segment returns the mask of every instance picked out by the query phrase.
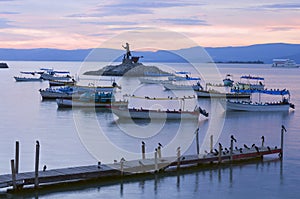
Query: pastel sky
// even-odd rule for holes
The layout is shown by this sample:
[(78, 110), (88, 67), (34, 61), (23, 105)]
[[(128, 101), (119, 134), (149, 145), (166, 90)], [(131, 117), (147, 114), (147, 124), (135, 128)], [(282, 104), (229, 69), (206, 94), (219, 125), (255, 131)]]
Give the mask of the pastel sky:
[(294, 43), (300, 43), (300, 5), (299, 0), (244, 0), (240, 1), (232, 0), (118, 0), (0, 0), (0, 48), (54, 48), (67, 49), (94, 48), (118, 34), (142, 28), (154, 27), (176, 32), (184, 35), (192, 40), (198, 45), (207, 47), (234, 46), (248, 45), (260, 43), (273, 43), (277, 42)]

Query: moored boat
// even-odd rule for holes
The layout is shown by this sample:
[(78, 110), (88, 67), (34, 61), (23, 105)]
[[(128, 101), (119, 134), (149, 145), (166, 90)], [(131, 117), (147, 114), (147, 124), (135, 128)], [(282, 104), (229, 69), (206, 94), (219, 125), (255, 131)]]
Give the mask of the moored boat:
[(109, 108), (113, 106), (115, 107), (126, 106), (129, 104), (126, 100), (120, 101), (116, 101), (114, 96), (113, 93), (97, 92), (87, 92), (83, 94), (78, 98), (68, 99), (61, 98), (57, 98), (56, 101), (59, 108), (70, 108), (74, 107), (83, 108), (93, 108), (91, 107), (100, 108)]
[(240, 91), (240, 92), (265, 94), (270, 95), (280, 95), (282, 96), (282, 100), (277, 102), (264, 102), (258, 101), (260, 102), (244, 101), (230, 100), (226, 100), (226, 110), (239, 111), (255, 111), (260, 112), (267, 111), (265, 112), (276, 111), (289, 111), (290, 108), (295, 109), (295, 105), (291, 103), (290, 102), (290, 94), (288, 90), (268, 90), (264, 89), (266, 90), (244, 90)]
[[(40, 82), (44, 80), (40, 78), (39, 72), (28, 72), (22, 71), (20, 73), (23, 75), (19, 76), (14, 76), (14, 79), (18, 82), (27, 82), (38, 81)], [(39, 76), (37, 76), (38, 74)]]
[[(183, 107), (183, 104), (181, 108), (169, 109), (165, 108), (157, 109), (143, 108), (128, 107), (112, 107), (112, 112), (120, 118), (144, 119), (198, 119), (200, 114), (205, 115), (203, 116), (208, 117), (208, 113), (203, 109), (197, 106), (192, 110), (188, 110)], [(189, 100), (196, 100), (195, 96), (185, 97), (181, 98), (177, 97), (171, 98), (173, 97), (163, 98), (156, 98), (131, 96), (131, 97), (149, 101), (153, 103), (157, 101), (159, 101), (163, 100), (168, 102), (172, 101), (176, 101), (185, 102)]]
[(229, 99), (230, 98), (250, 98), (251, 96), (251, 94), (246, 93), (230, 92), (226, 92), (228, 93), (221, 92), (214, 90), (195, 90), (196, 95), (197, 93), (198, 98), (225, 98)]
[(203, 88), (200, 83), (199, 81), (195, 84), (183, 84), (171, 82), (163, 82), (162, 84), (165, 88), (167, 90), (191, 90), (189, 89), (196, 90), (202, 90)]
[(48, 99), (65, 98), (69, 99), (73, 98), (77, 98), (80, 97), (81, 94), (88, 92), (114, 92), (117, 87), (115, 86), (95, 86), (97, 87), (91, 86), (64, 86), (62, 87), (56, 88), (52, 87), (44, 89), (40, 89), (39, 91), (43, 99)]
[(253, 90), (264, 90), (264, 86), (265, 86), (264, 82), (264, 78), (263, 77), (247, 75), (244, 75), (240, 77), (240, 82), (237, 83), (233, 85), (233, 88), (237, 90), (248, 90), (246, 89)]
[(4, 62), (0, 62), (0, 68), (9, 68), (8, 64)]

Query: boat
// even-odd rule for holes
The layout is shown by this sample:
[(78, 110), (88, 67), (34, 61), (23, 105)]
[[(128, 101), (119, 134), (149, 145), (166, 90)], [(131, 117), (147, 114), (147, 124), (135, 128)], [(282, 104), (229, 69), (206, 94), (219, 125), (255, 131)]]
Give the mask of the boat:
[(264, 86), (265, 86), (264, 82), (264, 78), (263, 77), (247, 75), (244, 75), (240, 77), (240, 81), (233, 85), (234, 90), (264, 90)]
[(251, 96), (252, 95), (248, 93), (230, 92), (221, 92), (211, 89), (209, 90), (195, 90), (195, 94), (196, 93), (198, 98), (228, 98), (226, 99), (233, 98), (237, 99), (242, 98), (250, 98)]
[(225, 78), (224, 77), (223, 82), (224, 86), (232, 87), (234, 82), (232, 79), (232, 75), (231, 74), (227, 74)]
[(40, 73), (36, 72), (30, 72), (22, 71), (20, 73), (23, 75), (19, 76), (14, 76), (14, 79), (18, 82), (29, 82), (36, 81), (40, 82), (44, 80), (40, 78), (40, 74), (39, 76), (36, 75)]
[(76, 80), (72, 79), (70, 80), (49, 80), (49, 87), (58, 86), (74, 86), (76, 84)]
[(202, 90), (203, 88), (200, 83), (199, 81), (195, 84), (181, 84), (173, 82), (163, 82), (162, 84), (165, 88), (167, 90), (190, 90), (188, 89), (197, 90)]
[(168, 80), (156, 79), (148, 78), (139, 78), (139, 81), (143, 84), (161, 84), (166, 83), (171, 81)]
[(63, 81), (67, 81), (72, 80), (72, 76), (71, 78), (70, 73), (69, 71), (61, 71), (55, 70), (52, 68), (42, 68), (39, 70), (45, 71), (41, 74), (41, 78), (45, 80), (52, 80)]
[(249, 92), (262, 94), (275, 95), (280, 95), (282, 96), (282, 100), (277, 102), (260, 102), (244, 101), (230, 100), (226, 100), (226, 110), (233, 111), (243, 111), (264, 112), (268, 112), (273, 111), (271, 112), (285, 111), (289, 111), (290, 108), (295, 109), (295, 105), (291, 103), (290, 102), (290, 95), (289, 91), (285, 89), (283, 90), (268, 90), (264, 89), (266, 90), (244, 90), (239, 92), (244, 92), (249, 93)]
[(101, 92), (87, 92), (83, 94), (78, 98), (69, 99), (61, 98), (57, 98), (56, 101), (59, 108), (70, 108), (74, 107), (83, 108), (111, 108), (112, 106), (117, 107), (125, 107), (129, 104), (126, 100), (120, 101), (116, 101), (114, 96), (113, 93)]
[(0, 68), (9, 68), (7, 63), (3, 62), (0, 62)]
[(296, 68), (300, 67), (300, 65), (297, 65), (295, 61), (290, 59), (273, 59), (273, 62), (272, 67), (285, 68)]
[[(205, 115), (203, 116), (208, 117), (209, 114), (203, 109), (197, 106), (192, 110), (186, 110), (183, 106), (181, 107), (182, 108), (169, 110), (170, 109), (153, 109), (129, 107), (125, 107), (112, 107), (112, 112), (120, 118), (144, 119), (194, 119), (198, 119), (200, 114)], [(182, 98), (177, 97), (171, 98), (173, 97), (163, 98), (157, 98), (144, 97), (130, 96), (134, 98), (139, 98), (143, 100), (146, 100), (151, 102), (155, 102), (161, 100), (173, 101), (174, 100), (182, 102), (189, 100), (197, 99), (196, 98), (195, 96), (184, 97)]]

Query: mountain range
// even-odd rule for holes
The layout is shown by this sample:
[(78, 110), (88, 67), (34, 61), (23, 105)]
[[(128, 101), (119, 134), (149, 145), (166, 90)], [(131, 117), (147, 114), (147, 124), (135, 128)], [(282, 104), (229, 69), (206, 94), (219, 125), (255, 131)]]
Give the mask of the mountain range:
[[(287, 58), (295, 60), (298, 63), (300, 63), (300, 44), (274, 43), (267, 44), (257, 44), (248, 46), (228, 47), (206, 47), (204, 48), (213, 61), (218, 62), (249, 62), (260, 61), (266, 63), (272, 63), (272, 60), (276, 58)], [(99, 61), (112, 62), (111, 58), (114, 57), (114, 61), (121, 61), (124, 53), (124, 50), (119, 50), (106, 48), (88, 49), (65, 50), (44, 48), (28, 49), (16, 49), (0, 48), (0, 59), (8, 61), (83, 61), (88, 57), (88, 61)], [(189, 55), (189, 57), (197, 57), (203, 48), (199, 46), (194, 47), (168, 51), (164, 50), (150, 51), (131, 52), (135, 56), (143, 56), (140, 62), (186, 62), (183, 55)]]

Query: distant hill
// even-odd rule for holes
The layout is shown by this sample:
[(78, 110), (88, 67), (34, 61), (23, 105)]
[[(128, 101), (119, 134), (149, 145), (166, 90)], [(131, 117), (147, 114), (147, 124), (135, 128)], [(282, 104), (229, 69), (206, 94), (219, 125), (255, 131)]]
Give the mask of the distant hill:
[[(207, 52), (215, 62), (250, 62), (261, 61), (265, 63), (272, 63), (272, 59), (277, 58), (288, 58), (293, 59), (298, 63), (300, 63), (300, 44), (272, 43), (270, 44), (259, 44), (247, 46), (231, 47), (206, 47), (205, 49)], [(124, 51), (120, 50), (103, 48), (95, 49), (86, 49), (66, 50), (42, 48), (32, 49), (10, 49), (0, 48), (0, 60), (23, 61), (84, 61), (88, 55), (88, 61), (103, 61), (110, 62), (112, 58), (116, 61), (121, 61)], [(169, 51), (161, 50), (153, 52), (149, 51), (137, 52), (133, 51), (132, 55), (139, 56), (143, 56), (140, 62), (187, 62), (184, 58), (187, 55), (197, 58), (199, 55), (202, 48), (198, 46), (195, 47)], [(90, 54), (92, 51), (96, 52)], [(179, 53), (182, 56), (178, 56)]]

